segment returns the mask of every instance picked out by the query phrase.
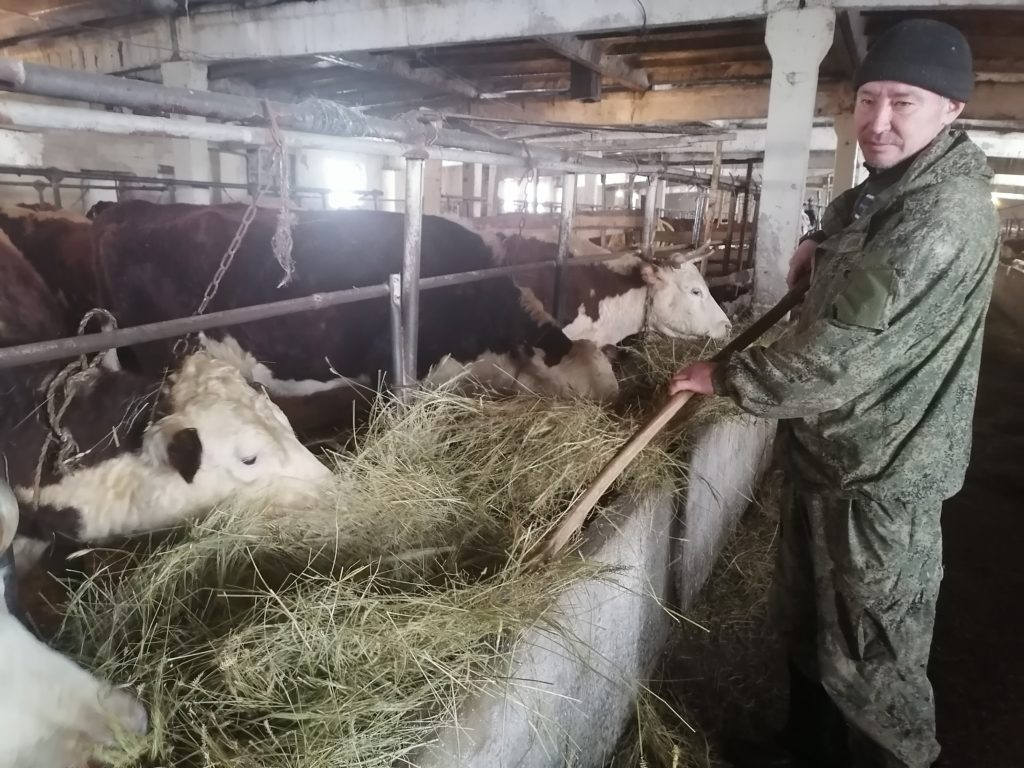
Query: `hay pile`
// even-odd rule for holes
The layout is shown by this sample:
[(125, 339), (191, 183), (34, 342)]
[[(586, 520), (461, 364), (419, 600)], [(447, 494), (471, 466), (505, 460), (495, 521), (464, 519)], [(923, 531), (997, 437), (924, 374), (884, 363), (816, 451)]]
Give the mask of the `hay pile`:
[[(437, 392), (421, 392), (407, 410), (385, 403), (353, 453), (331, 455), (336, 471), (330, 488), (308, 507), (281, 509), (269, 502), (227, 506), (162, 542), (125, 550), (117, 567), (92, 575), (71, 596), (58, 644), (105, 678), (135, 686), (151, 712), (151, 734), (104, 756), (117, 766), (259, 768), (388, 766), (412, 756), (470, 693), (503, 676), (513, 643), (529, 628), (559, 632), (555, 601), (564, 588), (582, 578), (615, 576), (576, 556), (538, 572), (524, 572), (520, 563), (637, 426), (595, 404), (554, 402), (522, 397), (496, 401)], [(629, 494), (679, 474), (664, 447), (652, 446), (628, 470), (615, 489)]]

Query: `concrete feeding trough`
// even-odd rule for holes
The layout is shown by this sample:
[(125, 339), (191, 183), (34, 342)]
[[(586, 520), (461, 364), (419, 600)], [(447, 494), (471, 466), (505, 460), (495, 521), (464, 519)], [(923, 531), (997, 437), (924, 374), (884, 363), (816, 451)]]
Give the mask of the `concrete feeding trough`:
[(563, 631), (557, 636), (538, 628), (523, 638), (511, 661), (507, 682), (474, 697), (462, 706), (456, 720), (442, 730), (437, 743), (424, 749), (412, 762), (421, 768), (556, 768), (603, 765), (615, 747), (631, 714), (638, 686), (647, 679), (673, 628), (662, 602), (688, 607), (708, 578), (717, 557), (750, 499), (769, 461), (775, 423), (746, 417), (707, 425), (699, 434), (689, 457), (688, 489), (678, 496), (668, 487), (653, 488), (638, 498), (619, 499), (611, 513), (588, 528), (583, 551), (590, 558), (622, 569), (610, 580), (591, 580), (569, 589), (559, 601)]

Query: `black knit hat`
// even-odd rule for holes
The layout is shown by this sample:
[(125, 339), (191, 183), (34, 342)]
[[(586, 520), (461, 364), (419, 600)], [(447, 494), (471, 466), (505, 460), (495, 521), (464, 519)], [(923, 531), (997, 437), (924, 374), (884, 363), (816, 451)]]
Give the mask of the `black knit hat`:
[(899, 23), (888, 30), (871, 46), (855, 75), (854, 88), (873, 81), (895, 81), (923, 88), (956, 101), (966, 102), (971, 95), (974, 80), (972, 55), (968, 42), (960, 31), (945, 23), (927, 19), (914, 19)]

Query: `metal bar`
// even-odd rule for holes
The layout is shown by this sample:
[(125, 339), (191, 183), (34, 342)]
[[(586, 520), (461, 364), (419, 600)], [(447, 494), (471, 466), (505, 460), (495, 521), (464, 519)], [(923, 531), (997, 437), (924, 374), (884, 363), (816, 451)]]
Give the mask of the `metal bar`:
[(562, 324), (566, 308), (566, 288), (565, 269), (568, 256), (575, 206), (576, 174), (566, 174), (563, 178), (559, 227), (558, 246), (556, 259), (553, 314), (557, 322)]
[[(85, 171), (73, 171), (60, 168), (7, 165), (0, 165), (0, 174), (20, 176), (36, 176), (49, 179), (56, 175), (62, 178), (72, 179), (114, 181), (147, 184), (186, 186), (201, 188), (249, 190), (249, 185), (245, 183), (180, 179), (176, 178), (140, 176), (121, 172)], [(322, 187), (292, 187), (295, 193), (327, 194), (332, 190)]]
[(701, 236), (703, 221), (707, 199), (707, 194), (706, 190), (702, 190), (699, 194), (695, 210), (692, 237), (692, 243), (695, 247), (699, 245)]
[(51, 187), (53, 199), (53, 204), (58, 208), (62, 207), (62, 203), (60, 183), (56, 178), (51, 180)]
[[(41, 131), (52, 130), (86, 131), (120, 135), (196, 139), (212, 142), (226, 142), (262, 146), (272, 141), (266, 128), (142, 116), (0, 99), (0, 124)], [(698, 183), (702, 177), (698, 174), (664, 166), (640, 165), (564, 152), (542, 153), (552, 159), (541, 158), (532, 148), (515, 155), (447, 148), (439, 143), (427, 146), (428, 159), (495, 164), (502, 166), (564, 172), (582, 172), (597, 173), (621, 171), (662, 173), (667, 179), (684, 183)], [(374, 155), (401, 157), (408, 151), (408, 146), (396, 141), (383, 141), (372, 138), (353, 138), (322, 134), (282, 131), (286, 142), (293, 149), (318, 149)]]
[[(9, 58), (0, 58), (0, 87), (21, 93), (75, 101), (84, 101), (151, 111), (162, 111), (262, 126), (267, 122), (266, 109), (271, 110), (281, 128), (333, 137), (361, 137), (417, 146), (427, 140), (437, 147), (453, 148), (490, 155), (489, 159), (463, 160), (467, 162), (495, 162), (494, 155), (501, 156), (503, 166), (509, 158), (515, 158), (530, 166), (562, 170), (638, 170), (634, 164), (609, 161), (542, 146), (526, 148), (523, 143), (474, 133), (376, 118), (329, 100), (309, 99), (299, 104), (269, 101), (236, 95), (164, 86), (127, 78), (71, 71)], [(244, 127), (182, 121), (173, 121), (193, 126), (195, 132)], [(148, 118), (89, 110), (49, 107), (90, 114), (159, 121), (164, 118)], [(238, 141), (233, 138), (211, 138), (201, 135), (180, 136), (180, 138), (204, 138), (208, 141)], [(15, 118), (12, 124), (40, 128), (58, 128), (50, 125), (31, 125)], [(98, 130), (90, 126), (98, 121), (91, 120), (82, 124), (79, 130)], [(246, 142), (264, 145), (266, 139)]]
[[(389, 295), (389, 310), (391, 337), (392, 361), (392, 381), (400, 386), (405, 384), (407, 377), (404, 354), (404, 340), (402, 324), (402, 303), (401, 274), (391, 274), (388, 279)], [(400, 392), (406, 392), (402, 388)]]
[(747, 225), (749, 210), (749, 203), (752, 191), (753, 160), (747, 163), (742, 210), (740, 221), (739, 241), (737, 254), (739, 270), (745, 267), (747, 259), (744, 250), (746, 229)]
[[(169, 339), (185, 334), (311, 311), (388, 296), (390, 288), (385, 283), (244, 307), (98, 333), (0, 348), (0, 369), (60, 360), (110, 349)], [(557, 261), (548, 261), (483, 269), (424, 278), (420, 282), (421, 291), (516, 275), (522, 272), (557, 267)], [(623, 253), (573, 258), (566, 263), (569, 268), (579, 267), (620, 259)]]
[(757, 238), (761, 197), (760, 193), (755, 193), (755, 204), (754, 208), (752, 229), (750, 239), (748, 262), (746, 266), (752, 269), (756, 267)]
[(419, 320), (419, 286), (422, 239), (424, 180), (424, 168), (426, 160), (420, 153), (406, 157), (406, 189), (404, 223), (404, 246), (401, 278), (402, 316), (403, 355), (406, 378), (401, 382), (404, 387), (412, 387), (417, 376), (417, 355)]
[(650, 178), (645, 199), (641, 247), (641, 254), (643, 258), (648, 259), (652, 258), (654, 250), (657, 210), (658, 186), (664, 183), (659, 179)]
[(737, 194), (735, 190), (731, 190), (729, 197), (729, 216), (725, 244), (725, 249), (723, 259), (723, 272), (728, 275), (730, 266), (732, 247), (733, 234), (736, 216), (737, 198)]

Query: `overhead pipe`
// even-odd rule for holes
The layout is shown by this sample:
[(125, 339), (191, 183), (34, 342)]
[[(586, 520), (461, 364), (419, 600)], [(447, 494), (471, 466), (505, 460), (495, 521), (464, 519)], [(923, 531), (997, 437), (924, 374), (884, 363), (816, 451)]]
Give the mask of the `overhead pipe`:
[[(262, 126), (267, 123), (266, 108), (270, 109), (280, 128), (325, 136), (384, 140), (409, 145), (427, 144), (429, 149), (439, 147), (491, 154), (487, 162), (508, 165), (508, 158), (515, 158), (528, 167), (598, 173), (613, 171), (640, 173), (665, 171), (666, 167), (609, 160), (541, 146), (526, 147), (523, 143), (420, 123), (395, 121), (369, 116), (333, 101), (321, 99), (308, 99), (297, 104), (193, 89), (171, 87), (120, 77), (72, 71), (10, 58), (0, 58), (0, 88), (14, 92), (65, 100), (82, 101), (149, 111), (158, 111), (189, 115), (215, 120)], [(673, 172), (673, 179), (685, 183), (697, 180), (698, 174)], [(53, 126), (26, 123), (23, 127), (75, 129), (75, 125)], [(190, 136), (211, 141), (230, 141), (239, 139)], [(151, 132), (141, 128), (143, 135), (165, 135)], [(108, 114), (90, 110), (79, 110), (97, 115)], [(82, 130), (102, 130), (85, 125)], [(222, 130), (235, 127), (219, 125)]]
[[(117, 135), (196, 139), (211, 142), (233, 143), (262, 146), (271, 141), (268, 129), (264, 128), (133, 115), (78, 108), (32, 103), (0, 98), (0, 124), (33, 130), (89, 131)], [(693, 184), (694, 177), (689, 173), (670, 170), (666, 173), (663, 166), (642, 166), (566, 153), (568, 160), (532, 162), (522, 159), (480, 151), (472, 151), (429, 145), (425, 147), (428, 159), (447, 160), (522, 168), (536, 168), (557, 172), (599, 173), (625, 171), (660, 174), (669, 180)], [(408, 146), (398, 142), (290, 131), (282, 131), (286, 144), (293, 149), (321, 149), (342, 152), (400, 157), (406, 154)]]

